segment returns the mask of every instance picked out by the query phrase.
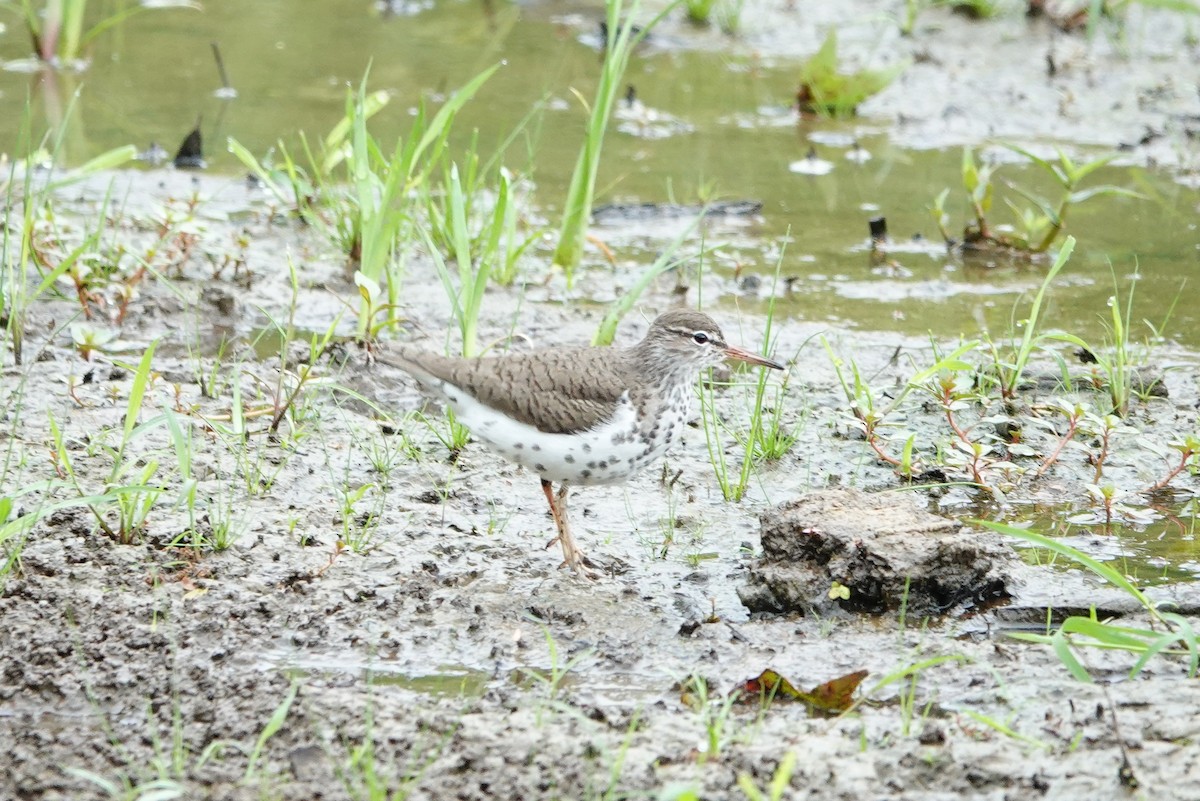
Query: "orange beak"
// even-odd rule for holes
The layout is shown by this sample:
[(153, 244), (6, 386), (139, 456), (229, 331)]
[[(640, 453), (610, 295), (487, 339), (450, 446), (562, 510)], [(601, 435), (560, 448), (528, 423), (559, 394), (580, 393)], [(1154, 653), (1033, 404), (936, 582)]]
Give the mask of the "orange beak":
[(723, 351), (726, 358), (730, 360), (743, 362), (779, 370), (785, 369), (783, 365), (775, 361), (731, 345), (725, 345)]

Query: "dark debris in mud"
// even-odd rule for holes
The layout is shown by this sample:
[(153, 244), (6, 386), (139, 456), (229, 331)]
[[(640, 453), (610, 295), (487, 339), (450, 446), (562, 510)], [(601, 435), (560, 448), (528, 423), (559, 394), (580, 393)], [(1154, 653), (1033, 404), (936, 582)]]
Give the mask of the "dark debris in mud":
[[(1008, 598), (1011, 569), (1020, 561), (997, 535), (969, 528), (956, 521), (925, 512), (911, 495), (895, 493), (864, 493), (850, 488), (812, 493), (763, 513), (761, 524), (763, 559), (750, 569), (747, 584), (738, 590), (741, 600), (753, 612), (795, 612), (818, 615), (844, 612), (876, 614), (905, 612), (919, 616), (934, 616)], [(846, 589), (844, 597), (831, 590), (836, 585)]]

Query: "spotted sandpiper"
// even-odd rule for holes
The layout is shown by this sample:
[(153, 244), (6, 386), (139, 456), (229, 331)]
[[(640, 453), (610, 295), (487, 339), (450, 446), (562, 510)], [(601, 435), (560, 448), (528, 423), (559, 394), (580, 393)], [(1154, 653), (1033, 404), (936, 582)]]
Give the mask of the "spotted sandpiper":
[(539, 475), (558, 533), (547, 547), (560, 542), (566, 567), (585, 573), (586, 559), (571, 534), (566, 504), (570, 485), (620, 484), (663, 455), (680, 436), (689, 416), (693, 386), (701, 370), (727, 359), (783, 370), (782, 364), (727, 344), (718, 325), (708, 316), (697, 311), (676, 310), (658, 316), (641, 342), (631, 348), (557, 347), (494, 357), (460, 359), (403, 346), (380, 356), (380, 361), (402, 369), (444, 400), (473, 435), (497, 453)]

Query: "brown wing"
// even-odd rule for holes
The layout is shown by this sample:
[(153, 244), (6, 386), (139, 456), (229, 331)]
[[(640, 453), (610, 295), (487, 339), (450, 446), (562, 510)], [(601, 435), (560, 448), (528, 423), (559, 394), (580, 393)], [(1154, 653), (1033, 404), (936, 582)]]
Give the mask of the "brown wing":
[(591, 428), (607, 419), (629, 385), (629, 354), (624, 348), (550, 348), (529, 353), (474, 359), (464, 359), (405, 349), (380, 359), (422, 378), (444, 381), (467, 391), (479, 400), (547, 433), (572, 433)]

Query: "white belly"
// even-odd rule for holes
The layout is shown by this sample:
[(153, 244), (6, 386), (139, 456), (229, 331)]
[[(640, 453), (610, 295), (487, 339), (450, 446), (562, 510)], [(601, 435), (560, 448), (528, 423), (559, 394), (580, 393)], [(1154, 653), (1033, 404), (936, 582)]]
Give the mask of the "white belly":
[(602, 426), (568, 435), (543, 432), (530, 425), (508, 418), (453, 387), (446, 385), (441, 388), (458, 421), (469, 429), (474, 436), (499, 454), (550, 481), (586, 485), (620, 483), (662, 456), (670, 444), (679, 437), (681, 424), (665, 421), (663, 435), (649, 441), (640, 434), (634, 408), (627, 396), (622, 398), (612, 419)]

